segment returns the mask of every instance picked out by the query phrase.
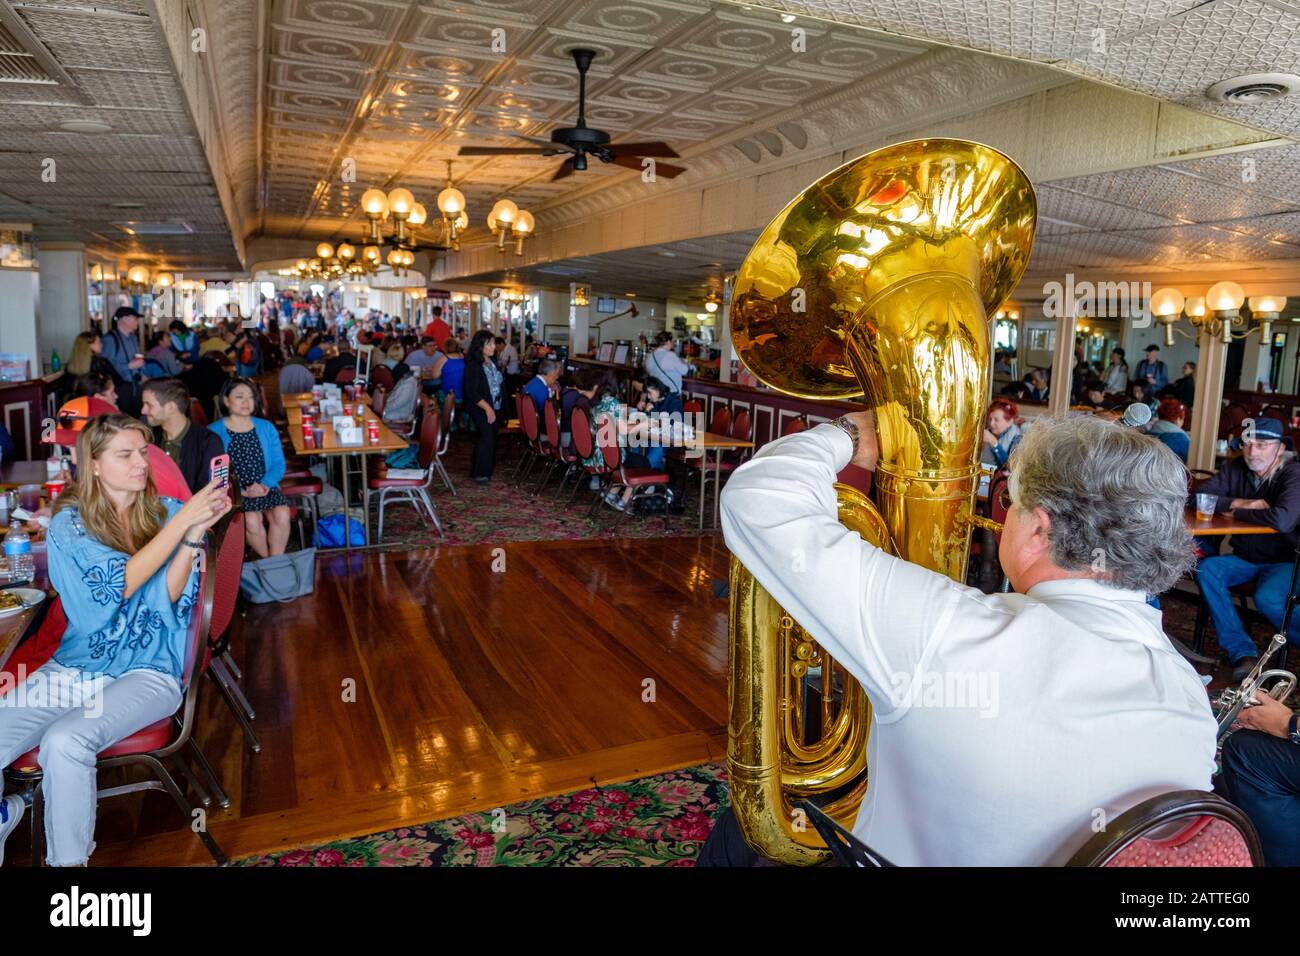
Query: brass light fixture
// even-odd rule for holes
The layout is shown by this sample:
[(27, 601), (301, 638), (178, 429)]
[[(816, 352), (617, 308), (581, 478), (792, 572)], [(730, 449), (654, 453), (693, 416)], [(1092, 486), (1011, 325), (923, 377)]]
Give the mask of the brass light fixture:
[(1193, 339), (1196, 333), (1189, 333), (1176, 326), (1180, 317), (1185, 314), (1193, 328), (1219, 338), (1225, 344), (1246, 338), (1258, 329), (1262, 345), (1271, 341), (1272, 323), (1278, 319), (1287, 302), (1286, 296), (1270, 295), (1250, 297), (1251, 312), (1257, 324), (1248, 329), (1240, 311), (1246, 299), (1243, 289), (1236, 282), (1222, 281), (1210, 287), (1204, 297), (1185, 298), (1177, 289), (1169, 288), (1160, 289), (1152, 295), (1149, 307), (1155, 321), (1164, 327), (1166, 347), (1175, 343), (1175, 333)]
[(504, 251), (507, 240), (513, 239), (515, 243), (515, 254), (522, 257), (524, 240), (535, 232), (535, 220), (532, 214), (526, 210), (521, 210), (512, 200), (502, 199), (497, 202), (488, 216), (487, 223), (492, 233), (497, 239), (498, 250)]

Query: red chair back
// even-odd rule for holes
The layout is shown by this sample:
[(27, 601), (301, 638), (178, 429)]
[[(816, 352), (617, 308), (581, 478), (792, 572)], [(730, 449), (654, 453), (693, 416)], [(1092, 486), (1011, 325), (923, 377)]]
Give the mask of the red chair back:
[(425, 413), (423, 417), (420, 429), (420, 440), (419, 457), (420, 467), (427, 470), (437, 456), (440, 438), (441, 420), (438, 414)]
[(186, 718), (191, 718), (194, 702), (188, 692), (195, 677), (201, 677), (207, 669), (211, 654), (211, 646), (209, 642), (211, 623), (215, 600), (215, 574), (208, 568), (200, 573), (197, 601), (191, 611), (190, 637), (185, 666), (183, 671), (181, 685), (186, 691)]
[(584, 460), (592, 456), (595, 449), (595, 437), (593, 431), (591, 418), (586, 409), (579, 405), (575, 405), (571, 415), (571, 446), (574, 453)]
[(595, 428), (595, 442), (601, 454), (601, 473), (616, 471), (622, 462), (622, 450), (619, 443), (618, 431), (617, 427)]
[(191, 421), (195, 424), (206, 426), (210, 423), (207, 415), (201, 403), (196, 399), (192, 398), (190, 402), (189, 415)]
[(752, 437), (751, 418), (748, 410), (743, 410), (736, 415), (730, 430), (730, 437), (744, 441), (749, 441)]
[(703, 405), (700, 401), (692, 399), (684, 403), (683, 410), (684, 414), (697, 414), (703, 412)]
[(535, 447), (539, 441), (539, 433), (536, 406), (531, 397), (525, 392), (521, 392), (517, 399), (521, 427), (527, 440)]
[(350, 384), (355, 380), (356, 372), (354, 367), (347, 367), (340, 371), (336, 377), (335, 384), (340, 385)]
[(237, 603), (245, 551), (245, 537), (244, 514), (235, 510), (227, 522), (218, 524), (213, 536), (215, 543), (215, 567), (211, 569), (214, 575), (214, 603), (210, 628), (210, 641), (219, 641), (225, 634), (233, 618)]
[(727, 435), (731, 424), (731, 412), (729, 407), (724, 406), (717, 409), (712, 418), (708, 431), (716, 435)]
[(375, 414), (382, 418), (387, 399), (387, 392), (382, 386), (376, 389), (372, 398), (372, 409)]
[(558, 414), (554, 402), (549, 400), (544, 403), (545, 426), (547, 438), (552, 451), (558, 453), (560, 446), (560, 430)]
[(391, 370), (386, 366), (381, 364), (375, 367), (371, 372), (370, 378), (371, 384), (390, 392), (392, 391), (396, 384), (394, 376)]
[(788, 419), (782, 430), (782, 437), (802, 432), (808, 428), (808, 421), (804, 415)]
[(1158, 795), (1126, 811), (1110, 823), (1106, 830), (1093, 836), (1068, 862), (1067, 866), (1108, 867), (1248, 867), (1265, 865), (1259, 839), (1248, 817), (1237, 807), (1212, 792), (1189, 790)]

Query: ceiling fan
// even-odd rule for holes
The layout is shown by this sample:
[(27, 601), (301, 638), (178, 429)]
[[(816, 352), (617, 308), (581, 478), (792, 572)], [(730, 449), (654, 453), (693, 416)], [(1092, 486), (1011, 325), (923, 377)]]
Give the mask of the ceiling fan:
[[(517, 134), (508, 135), (537, 145), (529, 147), (460, 147), (460, 156), (528, 155), (552, 156), (570, 154), (551, 181), (558, 180), (588, 168), (587, 156), (594, 156), (604, 163), (641, 171), (643, 158), (675, 158), (679, 155), (664, 142), (651, 142), (611, 144), (608, 132), (588, 127), (585, 122), (585, 78), (596, 52), (588, 49), (573, 49), (572, 54), (580, 76), (580, 92), (576, 125), (568, 128), (558, 128), (552, 131), (549, 140)], [(684, 172), (685, 168), (657, 162), (654, 167), (655, 176), (673, 178)]]

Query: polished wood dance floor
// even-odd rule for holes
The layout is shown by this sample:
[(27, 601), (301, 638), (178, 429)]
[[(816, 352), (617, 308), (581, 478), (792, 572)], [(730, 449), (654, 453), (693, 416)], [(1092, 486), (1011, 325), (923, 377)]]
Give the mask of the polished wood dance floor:
[[(719, 535), (693, 538), (540, 542), (452, 548), (320, 558), (315, 595), (287, 606), (254, 607), (235, 644), (263, 747), (259, 756), (247, 751), (237, 726), (209, 684), (202, 692), (200, 741), (232, 796), (231, 811), (209, 810), (210, 830), (231, 859), (490, 809), (521, 800), (723, 759), (725, 750), (727, 601), (714, 597), (713, 581), (727, 576), (727, 552)], [(93, 865), (207, 865), (211, 860), (165, 793), (102, 801)], [(645, 679), (654, 680), (655, 702), (642, 701)], [(345, 700), (349, 680), (355, 682), (355, 701)]]

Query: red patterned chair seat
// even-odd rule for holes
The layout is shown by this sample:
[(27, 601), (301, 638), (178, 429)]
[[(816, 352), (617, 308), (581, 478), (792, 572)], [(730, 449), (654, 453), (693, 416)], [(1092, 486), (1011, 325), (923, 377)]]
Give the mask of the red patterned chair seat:
[(1093, 836), (1072, 857), (1066, 865), (1076, 867), (1241, 867), (1263, 866), (1263, 855), (1257, 834), (1248, 817), (1237, 807), (1212, 792), (1186, 790), (1159, 794), (1131, 808), (1109, 822), (1107, 829)]
[(1176, 833), (1163, 839), (1140, 837), (1103, 866), (1110, 867), (1248, 867), (1252, 865), (1249, 846), (1239, 830), (1226, 820), (1201, 815), (1190, 821)]
[(425, 486), (428, 482), (426, 478), (405, 479), (382, 477), (371, 477), (368, 481), (369, 488), (373, 490), (381, 490), (385, 488), (416, 488)]
[(309, 479), (295, 479), (283, 482), (280, 487), (281, 494), (288, 498), (316, 495), (322, 494), (323, 488), (323, 482), (318, 478)]

